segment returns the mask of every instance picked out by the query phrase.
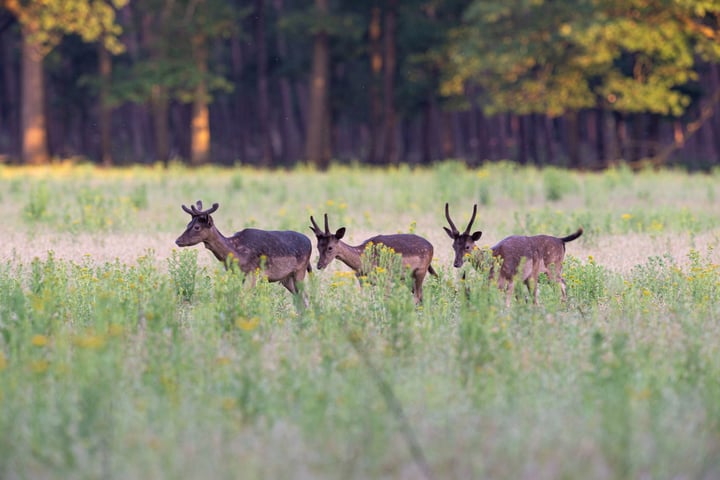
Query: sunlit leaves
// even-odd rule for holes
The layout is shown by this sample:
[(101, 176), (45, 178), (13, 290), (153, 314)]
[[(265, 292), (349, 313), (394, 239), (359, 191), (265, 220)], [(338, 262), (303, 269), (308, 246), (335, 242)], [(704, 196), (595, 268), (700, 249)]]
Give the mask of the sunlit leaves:
[(580, 0), (561, 2), (514, 0), (499, 2), (476, 1), (466, 10), (465, 23), (454, 32), (450, 45), (450, 57), (452, 65), (443, 85), (443, 93), (447, 95), (462, 94), (467, 82), (480, 86), (482, 104), (488, 112), (508, 111), (524, 114), (535, 112), (556, 115), (601, 104), (612, 110), (627, 112), (647, 112), (680, 116), (690, 103), (690, 98), (678, 88), (696, 79), (695, 65), (697, 54), (707, 60), (720, 58), (717, 23), (713, 20), (720, 9), (719, 1), (692, 2), (682, 0), (660, 3), (640, 1)]
[(115, 21), (115, 11), (126, 4), (128, 0), (113, 0), (101, 1), (79, 0), (37, 0), (29, 2), (23, 2), (15, 0), (10, 0), (4, 4), (18, 19), (28, 33), (33, 42), (40, 47), (46, 53), (56, 45), (64, 34), (78, 34), (85, 42), (92, 42), (100, 39), (108, 50), (114, 53), (120, 53), (125, 49), (117, 37), (122, 33), (122, 29)]

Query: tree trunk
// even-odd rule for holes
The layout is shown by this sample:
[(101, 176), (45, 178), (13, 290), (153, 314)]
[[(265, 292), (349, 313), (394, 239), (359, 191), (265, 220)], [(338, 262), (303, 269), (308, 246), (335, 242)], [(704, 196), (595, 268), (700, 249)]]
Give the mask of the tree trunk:
[(538, 114), (532, 114), (527, 117), (527, 125), (526, 134), (528, 146), (527, 149), (529, 160), (535, 165), (539, 165), (542, 163), (539, 158), (538, 151), (537, 130)]
[[(290, 164), (296, 162), (301, 154), (300, 151), (300, 145), (301, 141), (292, 100), (292, 91), (289, 79), (285, 76), (281, 76), (279, 80), (282, 113), (281, 118), (281, 123), (283, 142), (282, 141), (283, 148), (282, 153), (285, 164)], [(281, 30), (277, 28), (277, 44), (278, 54), (282, 63), (287, 62), (288, 54), (287, 42)], [(274, 4), (278, 17), (282, 17), (284, 8), (283, 0), (274, 0)]]
[(255, 0), (255, 44), (257, 64), (258, 113), (258, 122), (260, 146), (260, 165), (264, 167), (272, 167), (273, 157), (270, 129), (270, 105), (268, 91), (268, 86), (267, 47), (265, 39), (265, 0)]
[(109, 105), (110, 83), (112, 68), (112, 62), (110, 53), (104, 46), (102, 42), (98, 42), (98, 49), (99, 71), (100, 81), (99, 104), (100, 155), (100, 159), (103, 166), (110, 166), (113, 164), (111, 144), (111, 109)]
[(456, 157), (456, 153), (453, 128), (453, 118), (450, 112), (440, 110), (439, 113), (441, 123), (440, 134), (440, 144), (442, 159), (445, 160)]
[(613, 112), (614, 130), (615, 141), (614, 142), (614, 160), (617, 162), (627, 161), (626, 154), (627, 134), (627, 130), (624, 113), (619, 112)]
[(553, 119), (548, 116), (543, 116), (541, 120), (541, 126), (543, 133), (543, 141), (545, 153), (545, 163), (549, 165), (553, 165), (557, 163), (553, 132)]
[(569, 162), (568, 166), (575, 169), (581, 167), (580, 148), (580, 137), (578, 116), (578, 112), (568, 112), (565, 117), (566, 123), (566, 132), (567, 140), (566, 149)]
[(15, 40), (14, 35), (10, 35), (7, 29), (0, 34), (0, 63), (2, 91), (0, 91), (0, 148), (4, 151), (9, 152), (11, 156), (15, 156), (18, 152), (16, 139), (18, 131), (18, 116), (17, 109), (18, 89), (17, 72), (11, 59), (14, 58)]
[(47, 144), (46, 119), (44, 111), (43, 56), (39, 48), (31, 42), (30, 38), (32, 31), (27, 27), (22, 28), (22, 52), (21, 111), (21, 155), (23, 163), (33, 165), (49, 164)]
[(396, 41), (397, 4), (399, 0), (388, 0), (387, 10), (385, 14), (384, 27), (385, 25), (384, 40), (384, 83), (383, 87), (384, 93), (384, 137), (383, 164), (397, 164), (399, 159), (396, 142), (396, 126), (397, 122), (395, 106), (395, 80), (397, 60)]
[(596, 144), (595, 142), (596, 147), (597, 167), (600, 169), (606, 169), (608, 165), (606, 142), (606, 120), (605, 109), (601, 107), (597, 107), (595, 110), (596, 121), (595, 125), (596, 129)]
[(168, 116), (169, 104), (167, 93), (163, 86), (157, 84), (152, 86), (151, 93), (152, 97), (151, 101), (153, 116), (153, 128), (155, 144), (155, 160), (161, 160), (166, 167), (168, 165), (170, 153)]
[(206, 79), (208, 68), (207, 38), (201, 34), (196, 34), (193, 39), (193, 55), (196, 69), (199, 74), (200, 79), (195, 88), (192, 111), (191, 130), (190, 157), (190, 163), (195, 166), (208, 163), (210, 159), (210, 138), (209, 115), (207, 83)]
[(421, 130), (421, 140), (420, 162), (424, 165), (429, 165), (432, 160), (432, 148), (431, 144), (432, 130), (432, 102), (429, 101), (424, 104), (422, 111)]
[[(321, 170), (325, 170), (329, 167), (330, 159), (330, 126), (328, 98), (329, 80), (329, 43), (327, 31), (318, 31), (314, 36), (314, 42), (310, 83), (310, 100), (307, 124), (306, 159)], [(327, 15), (329, 10), (328, 0), (315, 0), (315, 6), (319, 14), (323, 16)]]
[(371, 11), (371, 17), (368, 31), (371, 75), (369, 90), (370, 123), (369, 128), (370, 134), (367, 163), (372, 164), (376, 164), (380, 163), (380, 157), (379, 150), (382, 143), (382, 98), (379, 86), (383, 65), (382, 48), (382, 28), (381, 26), (382, 14), (380, 7), (374, 6)]

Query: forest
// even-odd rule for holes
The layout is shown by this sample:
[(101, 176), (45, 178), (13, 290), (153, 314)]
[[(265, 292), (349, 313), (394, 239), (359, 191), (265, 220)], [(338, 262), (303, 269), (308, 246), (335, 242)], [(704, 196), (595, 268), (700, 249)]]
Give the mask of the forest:
[(283, 0), (1, 0), (0, 5), (0, 163), (34, 165), (75, 158), (105, 166), (175, 162), (279, 168), (305, 163), (322, 170), (334, 163), (374, 165), (424, 165), (455, 158), (472, 167), (498, 160), (590, 170), (625, 164), (634, 169), (669, 165), (708, 170), (720, 165), (720, 0)]

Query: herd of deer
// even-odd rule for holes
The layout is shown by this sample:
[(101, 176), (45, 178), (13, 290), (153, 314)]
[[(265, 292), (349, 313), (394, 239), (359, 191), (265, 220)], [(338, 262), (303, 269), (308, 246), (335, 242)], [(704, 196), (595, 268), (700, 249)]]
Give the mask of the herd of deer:
[[(175, 242), (180, 247), (192, 246), (202, 242), (219, 260), (227, 265), (229, 260), (235, 261), (240, 270), (247, 274), (255, 273), (260, 268), (269, 282), (280, 282), (294, 295), (301, 294), (298, 285), (311, 270), (310, 261), (312, 246), (309, 237), (294, 231), (270, 231), (247, 228), (227, 238), (217, 229), (211, 216), (220, 206), (216, 203), (209, 209), (203, 210), (202, 201), (197, 201), (196, 205), (181, 206), (192, 218), (185, 231)], [(575, 233), (564, 237), (543, 235), (506, 237), (490, 249), (499, 267), (498, 287), (506, 292), (506, 305), (509, 305), (514, 288), (514, 281), (521, 266), (522, 270), (520, 277), (530, 291), (532, 285), (533, 303), (538, 304), (538, 275), (545, 272), (551, 281), (559, 283), (564, 301), (566, 297), (566, 288), (562, 273), (562, 264), (565, 253), (565, 243), (575, 240), (584, 232), (580, 227)], [(312, 230), (316, 236), (319, 256), (317, 269), (324, 269), (336, 258), (355, 271), (357, 276), (365, 275), (362, 258), (368, 245), (385, 245), (401, 256), (403, 264), (412, 275), (415, 303), (422, 302), (422, 284), (427, 273), (438, 276), (432, 266), (433, 245), (425, 239), (413, 234), (377, 235), (354, 247), (342, 241), (346, 230), (343, 226), (331, 234), (328, 224), (327, 214), (324, 214), (324, 229), (320, 228), (311, 215)], [(469, 222), (462, 234), (456, 227), (449, 214), (449, 205), (445, 203), (445, 214), (450, 228), (443, 227), (452, 241), (455, 254), (454, 267), (459, 268), (475, 249), (482, 232), (470, 232), (477, 213), (476, 204)], [(489, 269), (489, 276), (495, 277), (494, 263)], [(256, 275), (248, 275), (254, 285)], [(302, 293), (303, 302), (308, 305), (307, 297)]]

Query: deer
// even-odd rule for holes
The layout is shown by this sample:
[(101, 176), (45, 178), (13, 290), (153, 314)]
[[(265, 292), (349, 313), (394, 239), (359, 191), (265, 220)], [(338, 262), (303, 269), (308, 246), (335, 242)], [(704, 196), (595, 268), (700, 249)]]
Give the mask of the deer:
[[(256, 282), (256, 272), (260, 269), (269, 282), (279, 282), (296, 297), (299, 293), (299, 285), (304, 279), (306, 274), (311, 272), (310, 259), (312, 251), (311, 240), (303, 234), (295, 231), (270, 231), (251, 228), (246, 228), (227, 238), (216, 228), (212, 215), (220, 206), (215, 202), (210, 209), (203, 210), (202, 201), (199, 200), (189, 208), (182, 204), (182, 209), (192, 217), (184, 232), (174, 242), (180, 247), (189, 247), (201, 243), (220, 261), (228, 268), (231, 262), (235, 262), (240, 270), (249, 276), (252, 288)], [(308, 306), (307, 298), (303, 291), (302, 298), (304, 305)]]
[[(546, 273), (551, 281), (559, 283), (563, 302), (567, 300), (566, 284), (562, 276), (562, 263), (564, 259), (566, 249), (565, 244), (579, 238), (584, 231), (581, 226), (576, 232), (564, 237), (556, 237), (548, 235), (522, 236), (514, 235), (506, 237), (491, 248), (493, 258), (500, 266), (498, 282), (498, 287), (506, 292), (506, 306), (510, 306), (510, 298), (514, 288), (514, 280), (521, 265), (523, 269), (521, 277), (530, 292), (531, 288), (530, 283), (533, 283), (532, 291), (534, 304), (538, 305), (538, 278), (540, 273)], [(476, 242), (483, 236), (481, 231), (470, 232), (477, 213), (477, 204), (474, 205), (471, 218), (464, 232), (460, 233), (450, 217), (448, 203), (445, 203), (445, 215), (450, 227), (443, 227), (445, 231), (453, 241), (453, 248), (455, 255), (453, 266), (457, 268), (461, 267), (466, 258), (471, 257), (476, 248)], [(489, 270), (489, 278), (494, 278), (495, 262)]]
[(428, 272), (437, 277), (436, 273), (431, 264), (434, 251), (432, 244), (422, 237), (412, 234), (402, 234), (378, 235), (363, 241), (360, 245), (352, 246), (342, 241), (346, 231), (345, 227), (338, 228), (334, 234), (330, 232), (327, 213), (324, 213), (324, 231), (319, 227), (312, 215), (310, 219), (312, 224), (309, 228), (316, 234), (319, 257), (316, 269), (321, 270), (325, 268), (336, 258), (353, 270), (358, 278), (368, 273), (363, 270), (363, 258), (366, 248), (370, 245), (382, 245), (388, 247), (401, 256), (403, 265), (409, 270), (413, 280), (413, 286), (412, 290), (416, 304), (421, 304), (423, 297), (423, 282)]

